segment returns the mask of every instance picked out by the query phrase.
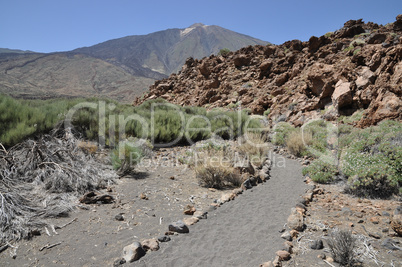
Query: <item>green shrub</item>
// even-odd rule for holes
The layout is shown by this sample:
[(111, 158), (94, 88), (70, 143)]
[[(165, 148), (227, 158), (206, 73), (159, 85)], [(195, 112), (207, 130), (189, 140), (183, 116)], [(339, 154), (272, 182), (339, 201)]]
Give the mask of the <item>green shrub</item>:
[(220, 51), (218, 53), (219, 56), (226, 56), (231, 52), (230, 49), (226, 48), (222, 48), (224, 49), (220, 49)]
[(305, 167), (304, 167), (302, 171), (303, 175), (309, 175), (312, 180), (318, 183), (329, 183), (333, 181), (335, 176), (337, 175), (338, 171), (337, 167), (333, 165), (320, 160), (315, 160), (309, 166)]
[(113, 168), (118, 172), (118, 174), (122, 176), (130, 173), (134, 171), (135, 166), (140, 162), (143, 157), (143, 152), (140, 146), (135, 145), (131, 142), (127, 141), (122, 141), (111, 153), (111, 160)]
[(274, 126), (273, 131), (272, 143), (275, 145), (278, 145), (283, 146), (286, 144), (286, 140), (290, 134), (296, 130), (293, 126), (288, 123), (284, 122), (279, 122)]
[(342, 162), (342, 171), (348, 178), (349, 192), (360, 196), (369, 197), (376, 197), (386, 198), (399, 191), (402, 185), (402, 123), (394, 121), (383, 121), (378, 126), (374, 126), (363, 129), (353, 129), (350, 133), (341, 137), (342, 152), (341, 156)]

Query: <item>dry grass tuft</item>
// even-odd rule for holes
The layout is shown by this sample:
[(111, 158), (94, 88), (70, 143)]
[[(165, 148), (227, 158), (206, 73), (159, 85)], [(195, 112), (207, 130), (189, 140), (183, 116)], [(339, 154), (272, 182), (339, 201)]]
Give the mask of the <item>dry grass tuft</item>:
[(306, 149), (306, 145), (310, 145), (312, 142), (312, 136), (311, 132), (304, 132), (304, 134), (303, 135), (301, 131), (292, 131), (286, 140), (286, 145), (290, 152), (294, 155), (299, 157), (304, 155), (303, 154), (305, 153)]

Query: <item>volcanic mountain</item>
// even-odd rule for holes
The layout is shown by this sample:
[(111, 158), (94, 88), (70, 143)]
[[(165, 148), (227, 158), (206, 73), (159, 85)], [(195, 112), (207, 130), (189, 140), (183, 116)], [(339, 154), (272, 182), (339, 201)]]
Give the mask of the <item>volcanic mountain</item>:
[(198, 23), (184, 29), (170, 29), (145, 35), (135, 35), (107, 41), (93, 46), (80, 48), (67, 52), (45, 54), (39, 53), (21, 53), (21, 51), (2, 49), (0, 55), (0, 92), (10, 94), (18, 97), (37, 98), (92, 96), (113, 98), (124, 102), (142, 94), (155, 80), (164, 78), (180, 69), (187, 57), (202, 58), (217, 53), (222, 49), (236, 50), (249, 45), (265, 45), (269, 43), (216, 26), (209, 26)]

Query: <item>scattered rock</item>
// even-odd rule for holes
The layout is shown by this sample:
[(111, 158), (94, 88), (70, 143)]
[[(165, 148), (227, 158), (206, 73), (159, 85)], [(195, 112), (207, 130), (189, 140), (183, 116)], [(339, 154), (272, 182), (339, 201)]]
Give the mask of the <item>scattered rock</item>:
[(370, 223), (371, 222), (374, 224), (379, 224), (379, 218), (377, 217), (371, 217), (370, 219)]
[(317, 258), (324, 260), (326, 259), (326, 255), (323, 253), (318, 255), (317, 254)]
[(116, 259), (113, 264), (113, 267), (117, 267), (126, 263), (126, 260), (123, 258), (118, 258), (120, 259)]
[(232, 191), (235, 195), (239, 195), (243, 193), (243, 189), (241, 188), (235, 188), (237, 189), (233, 189), (233, 191)]
[(79, 199), (80, 202), (84, 204), (100, 204), (98, 203), (105, 204), (113, 203), (114, 199), (112, 196), (106, 194), (102, 195), (98, 195), (94, 192), (89, 192)]
[(157, 238), (159, 242), (167, 242), (171, 241), (171, 238), (169, 236), (165, 235), (161, 236), (160, 236)]
[(225, 203), (235, 199), (236, 195), (232, 192), (228, 192), (228, 193), (223, 194), (219, 200), (218, 203)]
[(286, 251), (280, 250), (282, 251), (277, 251), (276, 254), (280, 259), (282, 261), (286, 261), (290, 259), (290, 253)]
[(171, 223), (168, 227), (169, 231), (180, 233), (189, 233), (189, 229), (188, 227), (183, 221), (179, 220), (179, 221)]
[(251, 182), (250, 179), (245, 180), (242, 184), (242, 189), (244, 190), (251, 189), (253, 187)]
[(186, 215), (192, 215), (196, 212), (196, 208), (192, 205), (187, 205), (185, 208), (183, 213)]
[(141, 198), (139, 199), (148, 200), (148, 197), (144, 194), (146, 193), (141, 193), (139, 197)]
[(115, 220), (120, 221), (124, 221), (124, 218), (122, 214), (119, 214), (115, 216)]
[(123, 257), (126, 262), (130, 263), (134, 261), (138, 260), (146, 254), (145, 250), (144, 250), (139, 242), (133, 242), (133, 243), (123, 248)]
[(285, 231), (281, 236), (281, 238), (282, 238), (288, 241), (292, 241), (292, 237), (289, 231)]
[(207, 219), (207, 216), (208, 212), (201, 211), (197, 211), (192, 215), (195, 217), (199, 219)]
[(318, 240), (313, 241), (313, 242), (310, 246), (311, 249), (316, 250), (320, 250), (324, 248), (323, 241), (320, 239)]
[(290, 229), (295, 230), (300, 232), (304, 230), (304, 220), (303, 215), (299, 212), (298, 212), (296, 208), (292, 208), (290, 216), (289, 216), (287, 221), (287, 225)]
[(267, 261), (269, 262), (266, 262), (262, 264), (260, 264), (260, 267), (273, 267), (273, 265), (271, 261)]
[(159, 250), (159, 244), (158, 240), (154, 239), (147, 239), (143, 241), (142, 240), (141, 244), (144, 250), (146, 251), (151, 250), (151, 251), (155, 251)]
[(199, 221), (200, 220), (196, 217), (189, 217), (191, 218), (187, 218), (183, 219), (183, 222), (187, 225), (193, 225)]

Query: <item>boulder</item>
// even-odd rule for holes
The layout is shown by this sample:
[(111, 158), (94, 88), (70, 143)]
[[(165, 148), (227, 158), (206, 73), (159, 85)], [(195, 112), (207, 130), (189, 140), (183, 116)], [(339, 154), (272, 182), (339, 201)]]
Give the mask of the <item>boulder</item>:
[(246, 66), (250, 64), (251, 58), (250, 58), (243, 54), (236, 56), (233, 60), (235, 66), (238, 67)]
[(335, 86), (335, 89), (331, 97), (334, 104), (338, 109), (338, 110), (342, 108), (351, 104), (353, 99), (352, 97), (352, 93), (350, 87), (351, 84), (349, 82), (345, 82), (341, 80), (339, 80)]
[(134, 261), (138, 260), (146, 254), (146, 253), (142, 246), (139, 242), (135, 242), (123, 248), (123, 257), (125, 261), (130, 263)]
[(357, 89), (364, 89), (371, 83), (369, 82), (374, 82), (375, 78), (375, 76), (373, 72), (371, 71), (369, 67), (363, 67), (362, 72), (361, 70), (360, 75), (355, 82), (357, 87)]
[(171, 223), (168, 227), (169, 231), (180, 233), (189, 233), (189, 229), (188, 227), (183, 221), (179, 220), (179, 221)]
[(300, 232), (304, 230), (304, 218), (302, 214), (303, 213), (298, 212), (296, 208), (292, 208), (291, 213), (287, 220), (287, 225), (291, 230), (295, 230)]

